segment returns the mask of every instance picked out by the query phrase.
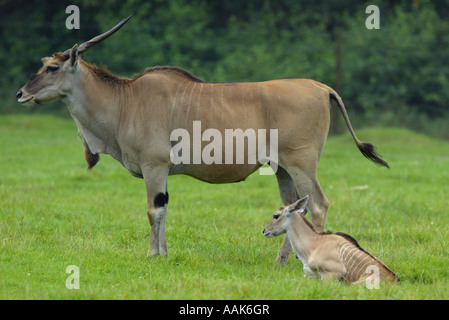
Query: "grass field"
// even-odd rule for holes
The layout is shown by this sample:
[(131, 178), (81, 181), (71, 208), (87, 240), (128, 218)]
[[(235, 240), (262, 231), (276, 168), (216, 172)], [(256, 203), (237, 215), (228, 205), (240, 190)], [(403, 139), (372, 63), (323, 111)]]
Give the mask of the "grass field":
[[(148, 258), (149, 226), (146, 214), (146, 194), (143, 181), (132, 177), (119, 163), (104, 154), (93, 171), (87, 172), (82, 144), (73, 121), (47, 116), (7, 116), (0, 118), (0, 299), (449, 299), (449, 187), (449, 143), (399, 129), (369, 129), (356, 131), (360, 140), (372, 142), (391, 166), (390, 170), (374, 166), (359, 153), (349, 134), (329, 138), (318, 171), (321, 184), (331, 204), (327, 221), (327, 229), (347, 233), (356, 238), (361, 246), (385, 262), (402, 279), (398, 285), (381, 284), (380, 288), (369, 290), (364, 285), (354, 286), (303, 278), (302, 264), (292, 256), (285, 268), (273, 263), (283, 238), (266, 239), (261, 234), (275, 209), (281, 205), (275, 176), (252, 175), (245, 182), (225, 185), (210, 185), (185, 176), (169, 177), (170, 202), (167, 219), (168, 258)], [(77, 265), (80, 271), (80, 290), (66, 289), (68, 265)]]

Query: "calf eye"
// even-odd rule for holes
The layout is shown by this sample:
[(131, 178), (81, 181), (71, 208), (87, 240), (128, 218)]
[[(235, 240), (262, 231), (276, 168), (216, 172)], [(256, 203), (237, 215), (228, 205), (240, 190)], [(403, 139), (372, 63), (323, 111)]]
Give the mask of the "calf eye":
[(46, 69), (47, 72), (55, 72), (60, 69), (59, 68), (58, 66), (48, 66)]

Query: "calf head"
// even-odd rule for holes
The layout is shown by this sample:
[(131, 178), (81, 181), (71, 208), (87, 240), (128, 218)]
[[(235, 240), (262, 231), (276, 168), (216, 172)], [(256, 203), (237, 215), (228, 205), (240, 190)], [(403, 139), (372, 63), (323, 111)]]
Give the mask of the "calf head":
[(293, 214), (299, 213), (304, 215), (306, 212), (306, 207), (309, 198), (307, 194), (305, 197), (300, 199), (294, 203), (290, 205), (285, 207), (281, 207), (273, 214), (272, 219), (267, 226), (263, 231), (263, 235), (268, 238), (278, 236), (286, 232), (290, 223), (290, 220)]

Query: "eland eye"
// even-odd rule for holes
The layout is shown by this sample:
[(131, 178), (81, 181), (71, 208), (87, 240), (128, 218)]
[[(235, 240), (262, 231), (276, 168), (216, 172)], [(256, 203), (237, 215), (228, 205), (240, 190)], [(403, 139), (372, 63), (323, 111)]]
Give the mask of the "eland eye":
[(274, 214), (273, 217), (273, 219), (278, 219), (280, 215), (281, 214)]
[(55, 71), (59, 70), (60, 67), (58, 66), (49, 66), (46, 68), (46, 72), (57, 72)]

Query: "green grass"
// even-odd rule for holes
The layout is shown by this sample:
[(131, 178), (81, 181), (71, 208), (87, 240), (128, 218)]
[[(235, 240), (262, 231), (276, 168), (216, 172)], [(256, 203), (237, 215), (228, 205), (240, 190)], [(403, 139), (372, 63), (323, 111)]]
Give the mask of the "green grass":
[[(449, 278), (448, 255), (449, 221), (448, 217), (449, 143), (399, 129), (357, 130), (358, 138), (374, 143), (392, 169), (376, 168), (358, 152), (349, 134), (329, 138), (318, 171), (321, 184), (331, 204), (327, 221), (327, 229), (348, 233), (357, 239), (361, 246), (385, 262), (402, 279), (398, 285), (381, 285), (379, 290), (303, 278), (302, 264), (292, 256), (285, 268), (273, 263), (283, 238), (265, 239), (261, 232), (268, 222), (274, 210), (281, 205), (275, 177), (255, 174), (242, 183), (223, 185), (210, 185), (185, 176), (169, 177), (170, 202), (167, 220), (168, 257), (148, 258), (149, 225), (146, 215), (146, 194), (143, 181), (132, 177), (119, 163), (104, 154), (98, 165), (90, 172), (86, 170), (82, 144), (73, 121), (47, 116), (8, 116), (0, 118), (0, 299), (449, 299)], [(69, 264), (80, 267), (80, 290), (68, 290), (65, 285), (68, 275), (64, 272)], [(358, 190), (354, 186), (369, 186)]]

